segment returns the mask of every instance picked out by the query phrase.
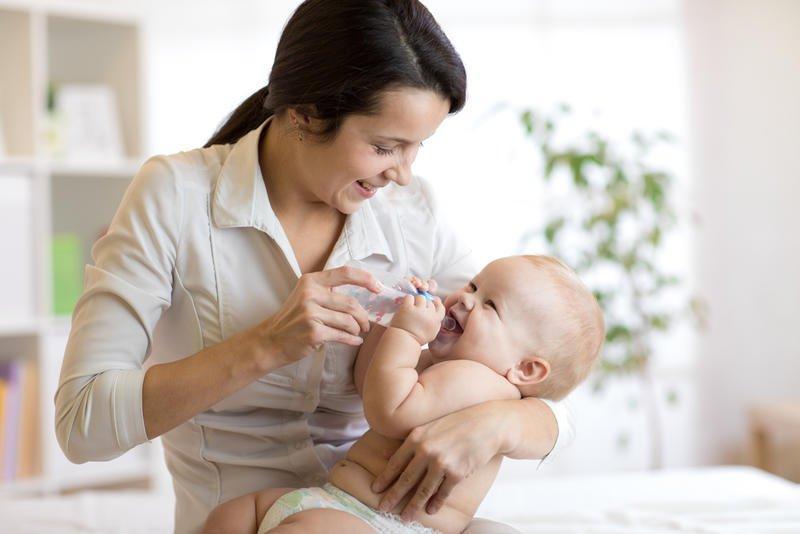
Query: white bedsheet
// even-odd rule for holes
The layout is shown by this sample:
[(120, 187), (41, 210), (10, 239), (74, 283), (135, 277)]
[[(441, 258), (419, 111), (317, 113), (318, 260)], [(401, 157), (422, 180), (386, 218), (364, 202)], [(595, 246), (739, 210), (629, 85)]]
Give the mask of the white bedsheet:
[[(497, 483), (482, 504), (477, 515), (505, 521), (526, 533), (583, 533), (600, 534), (665, 532), (718, 533), (800, 533), (800, 486), (752, 468), (742, 467), (711, 468), (568, 477), (535, 477), (528, 481)], [(137, 491), (121, 492), (87, 492), (61, 497), (6, 499), (0, 500), (0, 532), (17, 534), (62, 533), (149, 533), (172, 531), (172, 497)]]
[(757, 469), (748, 467), (713, 467), (709, 468), (534, 479), (527, 482), (504, 483), (493, 487), (479, 509), (478, 516), (502, 519), (526, 533), (589, 533), (593, 534), (664, 533), (763, 533), (800, 534), (800, 486)]

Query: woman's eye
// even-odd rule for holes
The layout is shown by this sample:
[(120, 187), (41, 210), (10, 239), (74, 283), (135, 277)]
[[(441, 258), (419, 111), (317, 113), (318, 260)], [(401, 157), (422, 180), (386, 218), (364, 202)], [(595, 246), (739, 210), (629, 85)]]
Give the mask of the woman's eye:
[[(379, 155), (386, 156), (390, 155), (394, 153), (394, 149), (388, 149), (374, 144), (376, 151)], [(418, 146), (423, 147), (424, 146), (422, 142), (420, 142)]]

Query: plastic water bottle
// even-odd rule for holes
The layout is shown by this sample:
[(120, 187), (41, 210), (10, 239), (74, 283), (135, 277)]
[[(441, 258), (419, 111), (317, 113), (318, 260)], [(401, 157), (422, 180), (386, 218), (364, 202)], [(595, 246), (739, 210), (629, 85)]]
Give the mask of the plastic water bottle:
[[(354, 285), (343, 285), (335, 287), (333, 291), (355, 298), (366, 311), (370, 321), (385, 326), (389, 325), (396, 311), (402, 303), (406, 296), (411, 295), (415, 296), (420, 295), (429, 300), (433, 300), (434, 296), (426, 291), (418, 290), (408, 279), (383, 272), (374, 272), (358, 262), (350, 262), (349, 265), (369, 271), (379, 280), (381, 289), (379, 293), (375, 293), (363, 287)], [(447, 327), (449, 322), (455, 322), (451, 317), (445, 317), (443, 324)], [(450, 325), (451, 330), (455, 325)]]

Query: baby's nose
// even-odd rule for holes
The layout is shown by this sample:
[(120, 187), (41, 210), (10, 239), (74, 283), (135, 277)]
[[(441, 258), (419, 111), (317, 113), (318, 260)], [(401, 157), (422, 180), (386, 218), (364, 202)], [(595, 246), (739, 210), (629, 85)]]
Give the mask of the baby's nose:
[(471, 294), (466, 292), (462, 292), (460, 296), (459, 301), (464, 307), (467, 311), (471, 311), (474, 306), (474, 298)]

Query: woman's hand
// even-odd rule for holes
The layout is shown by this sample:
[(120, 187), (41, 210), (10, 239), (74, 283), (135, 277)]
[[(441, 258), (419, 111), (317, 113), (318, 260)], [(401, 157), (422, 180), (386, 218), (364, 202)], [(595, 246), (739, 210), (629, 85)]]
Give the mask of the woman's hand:
[(331, 288), (346, 284), (357, 285), (378, 293), (380, 284), (370, 272), (353, 267), (345, 266), (334, 269), (302, 275), (297, 284), (279, 311), (256, 327), (258, 337), (262, 343), (270, 345), (287, 364), (305, 357), (325, 343), (331, 341), (357, 346), (364, 341), (358, 334), (369, 331), (369, 320), (366, 312), (355, 298), (333, 292)]
[(416, 289), (432, 293), (436, 292), (438, 288), (437, 282), (433, 279), (423, 280), (416, 276), (412, 276), (407, 279)]
[(391, 510), (420, 482), (416, 492), (406, 505), (401, 514), (404, 520), (412, 520), (417, 513), (424, 508), (430, 514), (436, 513), (456, 485), (485, 465), (496, 455), (502, 451), (505, 419), (501, 405), (494, 402), (486, 402), (445, 416), (414, 429), (390, 459), (385, 469), (375, 480), (372, 489), (378, 494), (394, 482), (382, 498), (378, 509), (385, 511)]

